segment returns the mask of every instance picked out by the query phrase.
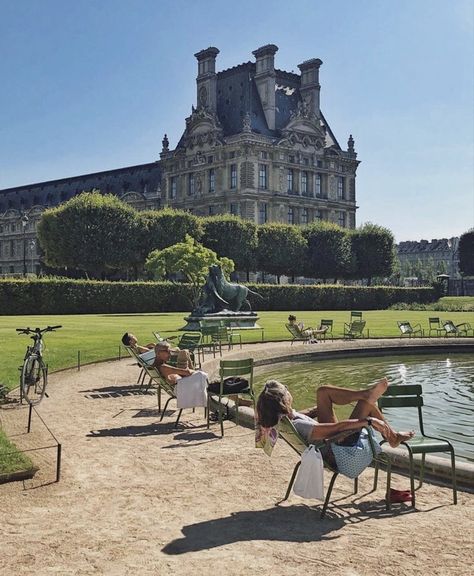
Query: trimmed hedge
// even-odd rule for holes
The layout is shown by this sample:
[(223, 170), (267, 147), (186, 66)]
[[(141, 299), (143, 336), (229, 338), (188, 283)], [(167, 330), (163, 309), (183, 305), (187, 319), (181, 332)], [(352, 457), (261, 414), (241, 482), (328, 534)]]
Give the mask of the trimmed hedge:
[[(0, 315), (120, 313), (167, 312), (190, 311), (191, 290), (189, 285), (166, 282), (106, 282), (82, 280), (60, 279), (25, 280), (21, 279), (1, 279), (0, 284)], [(367, 310), (384, 309), (396, 303), (428, 303), (437, 299), (437, 292), (431, 288), (363, 287), (324, 285), (277, 285), (257, 284), (249, 285), (250, 289), (260, 294), (263, 298), (250, 294), (249, 298), (253, 309), (262, 311), (275, 310), (344, 310), (356, 309)]]

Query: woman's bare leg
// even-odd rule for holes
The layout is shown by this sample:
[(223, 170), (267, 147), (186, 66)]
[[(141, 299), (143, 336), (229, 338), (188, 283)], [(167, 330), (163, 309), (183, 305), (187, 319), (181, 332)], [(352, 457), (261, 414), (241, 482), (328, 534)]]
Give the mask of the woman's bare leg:
[(414, 433), (413, 431), (405, 432), (398, 432), (393, 429), (377, 406), (371, 404), (362, 400), (357, 402), (355, 407), (351, 414), (350, 418), (359, 419), (366, 418), (370, 416), (382, 421), (385, 425), (383, 430), (380, 431), (385, 440), (387, 440), (391, 447), (397, 447), (400, 443), (413, 437)]
[(331, 423), (338, 422), (333, 407), (335, 405), (346, 405), (353, 402), (364, 401), (364, 404), (373, 405), (377, 400), (386, 390), (389, 382), (384, 378), (370, 388), (363, 390), (352, 390), (344, 388), (329, 386), (321, 386), (317, 391), (317, 409), (318, 421), (321, 423)]

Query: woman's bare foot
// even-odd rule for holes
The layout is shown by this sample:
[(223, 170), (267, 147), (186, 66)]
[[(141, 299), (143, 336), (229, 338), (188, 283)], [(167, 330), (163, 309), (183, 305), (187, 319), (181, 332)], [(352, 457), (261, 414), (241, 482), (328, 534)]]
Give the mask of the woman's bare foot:
[(378, 382), (367, 390), (367, 402), (371, 404), (375, 405), (376, 401), (385, 393), (389, 384), (387, 379), (383, 378)]
[(401, 432), (400, 430), (400, 432), (396, 432), (392, 435), (390, 435), (390, 438), (387, 438), (389, 445), (393, 448), (397, 447), (403, 442), (409, 440), (414, 437), (415, 433), (414, 431)]

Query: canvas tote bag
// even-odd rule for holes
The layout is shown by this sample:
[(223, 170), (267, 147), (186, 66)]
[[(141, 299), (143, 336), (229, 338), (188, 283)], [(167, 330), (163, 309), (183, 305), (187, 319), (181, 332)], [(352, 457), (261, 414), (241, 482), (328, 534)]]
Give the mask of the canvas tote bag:
[(316, 449), (314, 445), (309, 445), (301, 455), (301, 464), (299, 468), (296, 480), (293, 487), (294, 493), (306, 499), (313, 499), (324, 500), (324, 471), (323, 460), (320, 452)]

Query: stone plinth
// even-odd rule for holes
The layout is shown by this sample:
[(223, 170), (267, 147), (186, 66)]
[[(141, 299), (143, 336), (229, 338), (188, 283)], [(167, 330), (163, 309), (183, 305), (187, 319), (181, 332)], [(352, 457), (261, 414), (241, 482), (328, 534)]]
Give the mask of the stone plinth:
[(199, 331), (201, 327), (200, 322), (206, 326), (219, 326), (223, 325), (233, 328), (237, 328), (241, 330), (249, 329), (262, 328), (256, 323), (259, 319), (258, 315), (254, 312), (234, 312), (225, 310), (218, 313), (208, 314), (199, 316), (197, 315), (191, 315), (185, 318), (187, 324), (179, 330), (184, 331)]

